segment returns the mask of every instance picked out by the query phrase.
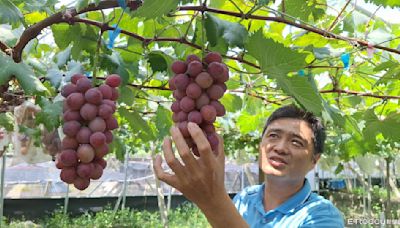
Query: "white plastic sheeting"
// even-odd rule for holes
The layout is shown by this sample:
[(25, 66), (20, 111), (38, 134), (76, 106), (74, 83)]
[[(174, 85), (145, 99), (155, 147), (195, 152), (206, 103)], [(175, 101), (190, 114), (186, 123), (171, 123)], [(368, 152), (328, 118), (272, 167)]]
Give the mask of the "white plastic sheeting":
[[(7, 165), (5, 172), (5, 186), (4, 188), (5, 198), (62, 198), (66, 196), (68, 185), (61, 181), (59, 177), (60, 170), (55, 167), (54, 162), (45, 162), (43, 163), (31, 164), (23, 163), (12, 166)], [(108, 159), (108, 164), (100, 180), (92, 181), (89, 187), (83, 191), (79, 191), (71, 185), (70, 187), (69, 197), (90, 197), (117, 196), (121, 195), (125, 175), (124, 172), (123, 163), (113, 159)], [(128, 164), (127, 181), (127, 196), (143, 196), (156, 195), (155, 181), (150, 158), (144, 158), (140, 159), (136, 158), (130, 160)], [(252, 163), (239, 165), (228, 161), (226, 164), (226, 175), (225, 179), (227, 191), (233, 193), (240, 191), (242, 188), (249, 185), (249, 179), (247, 175), (251, 175), (252, 180), (258, 180), (258, 163)], [(169, 194), (171, 187), (163, 182), (162, 187), (165, 195)], [(180, 194), (177, 190), (172, 189), (172, 194)], [(165, 162), (163, 167), (167, 169)]]

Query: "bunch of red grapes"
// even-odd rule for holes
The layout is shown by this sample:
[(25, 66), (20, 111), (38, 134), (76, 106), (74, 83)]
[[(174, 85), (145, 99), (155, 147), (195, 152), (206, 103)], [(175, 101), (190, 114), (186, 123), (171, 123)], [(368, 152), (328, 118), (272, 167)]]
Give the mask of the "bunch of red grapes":
[(176, 123), (182, 134), (185, 138), (186, 142), (196, 156), (200, 156), (196, 145), (190, 135), (187, 126), (188, 122), (194, 122), (200, 126), (208, 140), (213, 151), (216, 152), (218, 145), (218, 138), (215, 132), (215, 128), (213, 124), (217, 117), (225, 115), (225, 108), (218, 100), (222, 97), (227, 89), (225, 83), (229, 78), (229, 71), (227, 66), (222, 62), (222, 58), (220, 54), (216, 52), (211, 52), (206, 55), (202, 62), (197, 55), (189, 55), (185, 61), (176, 61), (172, 64), (171, 68), (175, 75), (169, 81), (169, 86), (173, 93), (173, 97), (177, 100), (172, 103), (171, 109), (173, 113), (172, 119)]
[(106, 77), (105, 84), (93, 88), (91, 80), (81, 74), (76, 74), (71, 77), (71, 82), (63, 87), (61, 93), (66, 99), (64, 100), (63, 117), (64, 122), (63, 129), (65, 136), (62, 141), (62, 151), (58, 156), (56, 160), (56, 165), (61, 171), (60, 176), (61, 180), (69, 184), (73, 184), (77, 189), (82, 190), (86, 189), (90, 183), (90, 179), (95, 180), (101, 177), (106, 166), (106, 161), (102, 158), (108, 153), (109, 149), (108, 144), (112, 142), (113, 136), (111, 131), (119, 127), (116, 119), (113, 115), (116, 110), (116, 101), (118, 97), (118, 92), (116, 88), (120, 85), (121, 79), (119, 75), (113, 74)]

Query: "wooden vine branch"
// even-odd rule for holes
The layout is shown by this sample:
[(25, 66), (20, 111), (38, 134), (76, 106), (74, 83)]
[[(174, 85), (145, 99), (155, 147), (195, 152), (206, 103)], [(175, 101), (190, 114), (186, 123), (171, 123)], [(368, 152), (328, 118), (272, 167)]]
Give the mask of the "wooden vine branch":
[(7, 53), (9, 49), (9, 47), (4, 43), (0, 41), (0, 48), (3, 52)]
[[(117, 0), (106, 0), (105, 1), (101, 1), (99, 5), (92, 4), (78, 12), (74, 9), (69, 9), (64, 12), (57, 13), (31, 26), (24, 31), (17, 43), (13, 48), (8, 47), (6, 44), (0, 41), (0, 49), (7, 54), (12, 56), (15, 62), (20, 62), (22, 59), (22, 52), (29, 41), (37, 37), (43, 29), (54, 24), (63, 23), (83, 23), (98, 27), (104, 31), (116, 29), (107, 24), (91, 20), (75, 17), (78, 15), (86, 12), (119, 7)], [(362, 46), (369, 46), (367, 41), (351, 38), (344, 37), (330, 32), (294, 22), (281, 17), (268, 17), (234, 12), (216, 9), (201, 5), (203, 6), (182, 6), (177, 9), (181, 11), (188, 11), (209, 12), (233, 16), (246, 19), (250, 19), (279, 22), (294, 26), (323, 36), (329, 38), (337, 39), (356, 43)], [(158, 37), (146, 38), (131, 32), (124, 30), (120, 32), (148, 44), (155, 41), (162, 42), (178, 42), (200, 50), (203, 48), (196, 44), (189, 42), (185, 37), (179, 38)], [(360, 96), (372, 97), (384, 99), (400, 99), (400, 96), (389, 96), (336, 89), (330, 90), (319, 91), (322, 93), (339, 93), (350, 94)], [(256, 68), (260, 70), (260, 66), (251, 62), (245, 60), (241, 57), (228, 56), (224, 55), (224, 57), (244, 63)], [(140, 6), (141, 2), (139, 1), (129, 1), (128, 6), (131, 10), (135, 10)], [(375, 48), (385, 50), (389, 52), (400, 54), (400, 50), (392, 49), (378, 45), (374, 45)], [(169, 88), (153, 87), (149, 87), (138, 85), (136, 87), (151, 89), (167, 89)], [(308, 66), (308, 68), (338, 68), (340, 67), (318, 66)], [(268, 101), (266, 102), (275, 103), (272, 101)]]
[(358, 96), (371, 97), (383, 99), (400, 99), (400, 96), (381, 95), (377, 95), (375, 94), (362, 92), (352, 91), (340, 89), (334, 89), (330, 90), (322, 90), (318, 92), (323, 93), (330, 93), (347, 94), (354, 95)]
[(351, 1), (352, 0), (348, 0), (347, 2), (338, 15), (330, 26), (327, 31), (331, 31), (336, 24), (338, 20), (341, 16)]
[(64, 17), (62, 12), (61, 12), (54, 14), (38, 23), (31, 26), (24, 31), (17, 43), (13, 48), (12, 55), (13, 60), (18, 63), (19, 62), (21, 62), (22, 58), (22, 51), (29, 41), (37, 37), (43, 29), (54, 24), (60, 23), (62, 22), (66, 22), (66, 18)]
[(270, 103), (278, 105), (282, 105), (283, 104), (278, 101), (270, 100), (262, 96), (252, 92), (250, 94), (248, 91), (242, 90), (231, 90), (230, 92), (238, 93), (242, 93), (252, 97), (254, 97), (264, 101), (267, 103)]
[[(176, 38), (162, 37), (146, 38), (131, 32), (124, 30), (121, 29), (121, 33), (127, 35), (131, 37), (139, 40), (146, 44), (148, 44), (155, 41), (164, 42), (177, 42), (182, 43), (188, 45), (197, 49), (201, 49), (201, 46), (195, 44), (188, 41), (184, 38)], [(115, 28), (103, 23), (91, 20), (78, 18), (72, 18), (71, 21), (74, 22), (87, 24), (95, 26), (100, 28), (104, 30), (115, 30)]]
[(320, 68), (324, 68), (337, 69), (341, 69), (345, 67), (341, 66), (331, 66), (315, 65), (310, 65), (305, 67), (306, 68), (313, 68), (311, 69)]
[[(340, 89), (333, 89), (331, 90), (321, 90), (318, 92), (323, 93), (337, 93), (353, 95), (366, 97), (370, 97), (384, 99), (400, 99), (400, 96), (380, 95), (355, 91), (344, 90)], [(262, 96), (253, 93), (249, 94), (248, 92), (241, 90), (231, 90), (231, 92), (241, 93), (245, 93), (249, 95), (263, 100), (269, 103), (280, 104), (279, 102), (271, 100), (269, 100)], [(134, 84), (127, 84), (130, 86), (136, 88), (150, 89), (159, 90), (171, 90), (167, 87), (163, 86), (146, 86)], [(101, 79), (105, 80), (105, 78), (98, 78)]]
[[(137, 39), (146, 44), (157, 41), (158, 42), (178, 42), (192, 47), (196, 49), (202, 50), (202, 46), (189, 42), (185, 37), (179, 38), (162, 37), (158, 37), (146, 38), (137, 34), (121, 29), (120, 32), (133, 38)], [(108, 25), (100, 22), (87, 19), (77, 18), (76, 17), (69, 20), (74, 23), (82, 23), (95, 26), (104, 30), (115, 30), (115, 28)], [(253, 67), (260, 69), (258, 65), (243, 59), (244, 58), (225, 55), (222, 55), (223, 57), (241, 62)]]
[[(148, 43), (156, 41), (161, 42), (165, 41), (166, 42), (179, 42), (190, 46), (200, 50), (202, 49), (201, 46), (192, 43), (188, 41), (184, 38), (167, 38), (162, 37), (146, 38), (131, 32), (125, 30), (121, 30), (121, 34), (122, 33), (129, 36), (139, 40), (145, 43)], [(338, 89), (331, 90), (323, 90), (319, 93), (338, 93), (349, 94), (359, 96), (371, 97), (383, 99), (400, 99), (400, 96), (396, 96), (378, 95), (370, 93), (365, 93), (354, 91), (350, 91)], [(115, 30), (115, 28), (105, 24), (95, 21), (84, 19), (74, 17), (74, 18), (69, 19), (69, 22), (76, 23), (83, 23), (95, 26), (100, 28), (104, 30)], [(169, 90), (169, 88), (162, 86), (157, 87), (151, 86), (146, 86), (131, 84), (128, 85), (137, 88), (150, 89), (165, 90)], [(239, 61), (240, 62), (245, 63), (259, 69), (261, 68), (257, 65), (247, 61), (240, 57), (226, 56), (223, 57)], [(280, 104), (276, 101), (269, 100), (261, 96), (255, 94), (251, 94), (251, 96), (256, 97), (265, 101), (269, 103)], [(309, 66), (306, 68), (335, 68), (339, 69), (344, 67), (332, 66)], [(98, 79), (104, 79), (103, 77)], [(241, 92), (239, 91), (233, 91), (236, 92)]]
[[(101, 1), (97, 7), (94, 3), (90, 4), (85, 8), (78, 12), (74, 8), (68, 9), (64, 12), (59, 12), (31, 26), (24, 31), (21, 36), (16, 45), (13, 47), (12, 56), (15, 62), (21, 62), (22, 58), (22, 52), (25, 47), (29, 41), (37, 37), (43, 29), (52, 25), (64, 22), (69, 23), (73, 23), (72, 19), (77, 15), (91, 11), (113, 8), (119, 7), (118, 1), (114, 0), (108, 0), (104, 1)], [(136, 1), (129, 1), (128, 5), (131, 10), (135, 10), (140, 6), (140, 2)]]
[[(376, 95), (376, 94), (360, 92), (356, 91), (351, 91), (338, 89), (335, 89), (331, 90), (322, 90), (318, 92), (323, 93), (337, 93), (354, 95), (358, 96), (371, 97), (383, 99), (400, 99), (400, 96), (394, 96)], [(268, 103), (272, 103), (274, 104), (281, 105), (282, 104), (278, 101), (270, 100), (260, 95), (253, 93), (249, 93), (243, 90), (231, 90), (230, 92), (247, 94), (248, 95), (253, 97), (258, 98)], [(129, 86), (135, 88), (142, 89), (159, 90), (163, 90), (165, 91), (170, 90), (169, 88), (163, 85), (164, 86), (148, 86), (136, 84), (130, 83), (132, 84), (126, 84)], [(98, 79), (105, 80), (105, 78), (103, 77), (98, 77)], [(279, 101), (282, 101), (288, 99), (286, 98), (283, 99)]]
[[(341, 36), (328, 31), (316, 28), (306, 25), (294, 22), (284, 18), (280, 17), (271, 17), (255, 15), (247, 15), (243, 13), (234, 12), (211, 8), (206, 6), (183, 6), (178, 9), (182, 11), (187, 11), (191, 10), (194, 11), (211, 12), (240, 18), (249, 19), (261, 20), (268, 21), (273, 21), (286, 24), (312, 32), (328, 38), (346, 41), (355, 43), (358, 45), (368, 47), (368, 41), (352, 38)], [(400, 50), (390, 48), (379, 45), (372, 45), (371, 47), (375, 48), (398, 54), (400, 54)]]
[[(106, 0), (101, 2), (96, 6), (94, 3), (90, 4), (85, 8), (78, 12), (74, 9), (69, 9), (64, 12), (57, 13), (31, 26), (24, 31), (16, 45), (13, 47), (11, 52), (7, 52), (8, 48), (3, 42), (0, 42), (0, 49), (8, 54), (12, 53), (15, 62), (20, 62), (22, 57), (22, 51), (29, 41), (38, 36), (43, 29), (54, 24), (65, 22), (71, 23), (71, 19), (78, 15), (86, 12), (119, 7), (117, 0)], [(288, 24), (320, 35), (329, 38), (347, 41), (363, 46), (368, 46), (368, 42), (364, 40), (360, 40), (355, 38), (350, 38), (338, 35), (328, 31), (297, 23), (281, 17), (270, 17), (254, 15), (248, 15), (241, 12), (235, 12), (216, 9), (201, 5), (203, 6), (182, 6), (177, 9), (181, 11), (191, 11), (210, 12), (232, 16), (247, 19), (251, 19), (269, 21), (273, 21)], [(400, 54), (400, 50), (393, 49), (379, 45), (372, 46), (377, 49), (385, 50), (389, 52)], [(129, 1), (128, 6), (131, 10), (135, 10), (140, 6), (141, 2), (139, 1)], [(183, 42), (180, 39), (170, 40), (174, 41)], [(190, 45), (192, 44), (188, 43), (186, 44)]]
[[(370, 97), (378, 98), (383, 99), (400, 99), (400, 96), (380, 95), (369, 93), (354, 91), (345, 90), (339, 89), (333, 89), (331, 90), (321, 90), (318, 92), (323, 93), (337, 93), (353, 95), (359, 96)], [(164, 85), (160, 86), (148, 86), (136, 84), (131, 83), (126, 85), (136, 88), (140, 88), (153, 90), (170, 90), (169, 88)], [(277, 101), (267, 100), (266, 98), (256, 94), (250, 94), (251, 96), (259, 98), (266, 101), (266, 102), (278, 104), (280, 104), (275, 102)], [(249, 93), (243, 90), (230, 90), (231, 92), (244, 93), (249, 94)], [(103, 77), (97, 77), (97, 79), (104, 80), (106, 79)]]

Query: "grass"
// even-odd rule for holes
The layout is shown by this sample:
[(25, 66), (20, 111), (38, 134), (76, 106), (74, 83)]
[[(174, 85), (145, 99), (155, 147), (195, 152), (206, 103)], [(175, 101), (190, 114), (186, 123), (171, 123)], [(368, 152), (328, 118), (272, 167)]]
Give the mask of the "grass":
[[(86, 213), (77, 217), (72, 217), (68, 215), (64, 215), (62, 209), (53, 212), (52, 216), (46, 218), (38, 221), (25, 221), (23, 220), (5, 221), (5, 227), (15, 228), (38, 227), (60, 228), (81, 227), (97, 227), (101, 228), (114, 227), (136, 227), (141, 228), (150, 227), (154, 228), (163, 227), (160, 216), (158, 212), (141, 211), (126, 209), (120, 210), (115, 213), (110, 209), (106, 209), (100, 212), (94, 213)], [(169, 221), (169, 227), (189, 228), (194, 227), (210, 227), (205, 217), (198, 208), (189, 203), (187, 203), (175, 209), (171, 210), (168, 217)]]
[[(82, 227), (97, 227), (101, 228), (114, 227), (132, 227), (145, 228), (149, 227), (153, 228), (163, 227), (159, 211), (152, 212), (126, 209), (115, 212), (109, 207), (104, 210), (96, 213), (85, 213), (78, 216), (64, 215), (62, 207), (50, 216), (36, 221), (27, 221), (23, 219), (17, 220), (4, 220), (2, 227), (23, 228), (40, 227), (59, 228)], [(363, 196), (367, 193), (362, 189), (355, 189), (351, 192), (341, 192), (329, 191), (326, 197), (332, 201), (344, 215), (344, 219), (351, 218), (359, 218), (364, 217), (379, 218), (381, 212), (384, 211), (384, 204), (386, 201), (386, 192), (376, 186), (371, 193), (372, 197), (371, 206), (371, 215), (364, 214), (365, 209), (363, 203)], [(184, 203), (179, 207), (171, 210), (168, 215), (169, 227), (174, 228), (211, 227), (208, 223), (205, 217), (197, 207), (190, 203)], [(393, 202), (391, 210), (392, 218), (398, 219), (400, 216), (400, 204)]]

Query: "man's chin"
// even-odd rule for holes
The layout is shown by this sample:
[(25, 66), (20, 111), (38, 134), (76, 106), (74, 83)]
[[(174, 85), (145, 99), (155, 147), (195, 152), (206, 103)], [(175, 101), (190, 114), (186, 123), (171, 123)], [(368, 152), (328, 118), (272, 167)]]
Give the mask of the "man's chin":
[(274, 169), (273, 167), (267, 167), (263, 169), (264, 174), (267, 176), (271, 176), (282, 177), (286, 175), (286, 172), (283, 170)]

